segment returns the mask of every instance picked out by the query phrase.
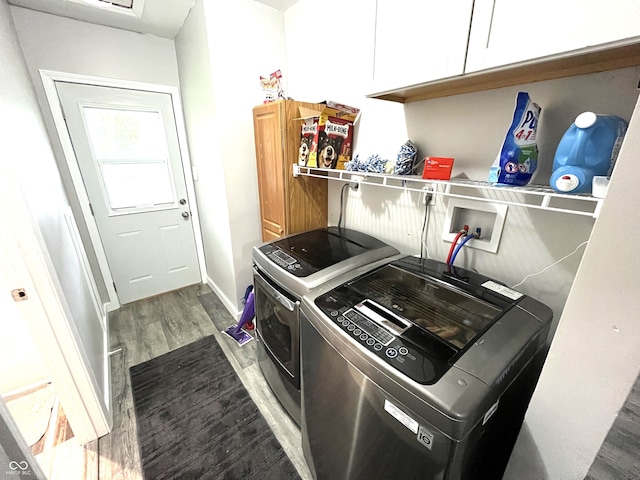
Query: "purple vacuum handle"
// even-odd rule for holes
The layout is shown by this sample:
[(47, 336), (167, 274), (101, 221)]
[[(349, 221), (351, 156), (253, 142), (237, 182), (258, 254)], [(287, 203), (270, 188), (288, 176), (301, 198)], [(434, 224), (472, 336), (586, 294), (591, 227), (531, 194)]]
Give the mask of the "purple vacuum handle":
[(235, 333), (238, 333), (246, 323), (247, 323), (253, 318), (255, 314), (254, 309), (254, 293), (250, 292), (248, 295), (241, 317), (241, 318), (235, 331)]

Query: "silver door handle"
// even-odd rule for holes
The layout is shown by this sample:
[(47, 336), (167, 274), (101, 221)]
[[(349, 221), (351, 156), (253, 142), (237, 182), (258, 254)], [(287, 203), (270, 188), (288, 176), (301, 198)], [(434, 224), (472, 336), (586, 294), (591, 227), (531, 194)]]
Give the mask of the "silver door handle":
[(283, 294), (270, 285), (262, 279), (259, 273), (257, 273), (254, 267), (254, 272), (255, 274), (254, 279), (263, 288), (274, 298), (282, 305), (288, 310), (292, 312), (299, 307), (300, 303), (298, 300), (294, 302), (288, 298)]
[(183, 212), (181, 213), (183, 214), (181, 214), (184, 219), (188, 219), (190, 216), (189, 212), (185, 212), (187, 211)]

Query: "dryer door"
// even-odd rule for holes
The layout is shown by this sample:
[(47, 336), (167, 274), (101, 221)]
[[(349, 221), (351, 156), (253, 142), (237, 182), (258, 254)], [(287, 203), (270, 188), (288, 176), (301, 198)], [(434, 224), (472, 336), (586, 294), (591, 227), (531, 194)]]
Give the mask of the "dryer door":
[(299, 353), (299, 308), (300, 302), (265, 278), (258, 271), (254, 269), (255, 307), (257, 330), (269, 355), (277, 367), (298, 390), (300, 385), (299, 374), (300, 370)]

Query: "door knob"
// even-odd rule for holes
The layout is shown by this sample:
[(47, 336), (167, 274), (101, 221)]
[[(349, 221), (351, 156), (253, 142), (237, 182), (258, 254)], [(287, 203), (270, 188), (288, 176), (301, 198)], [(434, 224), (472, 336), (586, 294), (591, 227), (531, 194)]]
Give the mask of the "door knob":
[(185, 212), (187, 211), (183, 212), (182, 211), (182, 216), (184, 219), (188, 219), (190, 216), (189, 212)]

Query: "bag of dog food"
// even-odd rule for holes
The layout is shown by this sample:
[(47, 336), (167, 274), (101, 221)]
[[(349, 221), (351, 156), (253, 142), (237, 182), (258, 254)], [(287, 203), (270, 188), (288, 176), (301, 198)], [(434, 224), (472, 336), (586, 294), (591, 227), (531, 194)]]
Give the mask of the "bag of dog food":
[(519, 186), (526, 185), (530, 180), (537, 167), (538, 151), (536, 140), (537, 125), (541, 109), (536, 103), (532, 102), (527, 92), (518, 92), (512, 123), (508, 131), (500, 151), (489, 172), (489, 182), (494, 183)]

